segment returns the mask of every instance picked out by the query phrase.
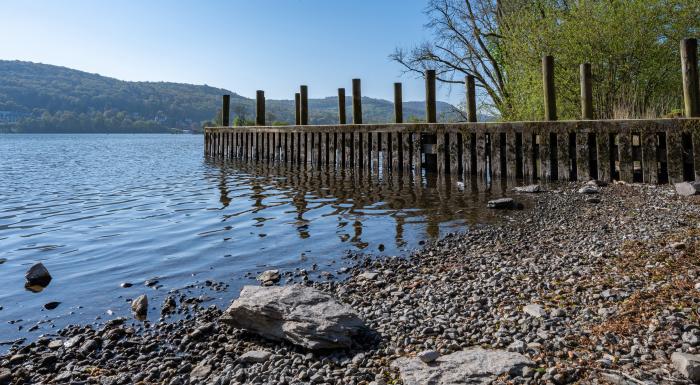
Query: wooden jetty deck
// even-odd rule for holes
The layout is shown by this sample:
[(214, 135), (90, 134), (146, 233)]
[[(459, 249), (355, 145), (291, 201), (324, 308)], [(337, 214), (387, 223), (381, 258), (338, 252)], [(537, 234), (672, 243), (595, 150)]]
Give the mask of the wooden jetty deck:
[(426, 115), (428, 123), (403, 123), (401, 103), (401, 83), (395, 83), (395, 123), (379, 124), (362, 124), (360, 80), (353, 79), (352, 96), (353, 124), (345, 124), (345, 89), (339, 89), (339, 125), (308, 125), (307, 87), (302, 85), (296, 97), (296, 124), (289, 126), (265, 126), (265, 103), (263, 91), (257, 93), (256, 126), (229, 127), (229, 96), (223, 98), (223, 126), (205, 128), (205, 154), (210, 157), (265, 162), (280, 162), (307, 167), (330, 169), (348, 169), (370, 173), (420, 173), (424, 170), (442, 175), (448, 174), (464, 180), (476, 176), (488, 179), (511, 178), (554, 180), (620, 180), (628, 182), (669, 183), (700, 179), (700, 86), (698, 82), (697, 42), (694, 38), (681, 41), (681, 54), (686, 118), (623, 120), (592, 120), (591, 75), (589, 64), (581, 64), (581, 84), (582, 120), (557, 122), (552, 57), (542, 58), (545, 113), (545, 121), (476, 123), (474, 78), (466, 77), (468, 123), (436, 123), (435, 71), (426, 70)]

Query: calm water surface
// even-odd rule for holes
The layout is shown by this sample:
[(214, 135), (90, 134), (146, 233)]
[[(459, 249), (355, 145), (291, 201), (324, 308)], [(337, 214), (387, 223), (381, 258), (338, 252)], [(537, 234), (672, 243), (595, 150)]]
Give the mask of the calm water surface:
[[(67, 323), (129, 315), (129, 299), (145, 292), (157, 308), (169, 290), (210, 280), (222, 281), (232, 285), (228, 292), (218, 294), (213, 302), (223, 305), (232, 299), (243, 284), (255, 283), (248, 275), (270, 267), (286, 271), (318, 264), (318, 270), (336, 272), (343, 264), (343, 254), (349, 250), (397, 256), (422, 241), (494, 219), (483, 207), (486, 200), (502, 192), (462, 192), (454, 188), (454, 183), (377, 177), (316, 171), (304, 172), (286, 167), (208, 162), (203, 156), (201, 135), (0, 135), (0, 258), (6, 260), (0, 267), (0, 341), (50, 333)], [(54, 279), (43, 292), (34, 293), (24, 289), (24, 272), (37, 261), (44, 262)], [(157, 289), (144, 286), (143, 282), (156, 276), (161, 284)], [(45, 310), (43, 305), (54, 300), (62, 303), (54, 310)], [(121, 282), (132, 282), (134, 286), (123, 290)]]

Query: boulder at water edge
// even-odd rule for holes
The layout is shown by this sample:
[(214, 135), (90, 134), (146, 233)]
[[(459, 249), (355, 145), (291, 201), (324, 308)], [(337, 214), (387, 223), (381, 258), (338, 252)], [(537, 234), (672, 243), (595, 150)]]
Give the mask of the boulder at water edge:
[(35, 285), (45, 287), (49, 284), (52, 278), (45, 266), (41, 263), (35, 263), (25, 274), (26, 284), (33, 286)]
[(488, 350), (476, 347), (439, 357), (430, 363), (426, 363), (417, 357), (412, 358), (402, 357), (392, 362), (391, 366), (399, 370), (404, 385), (465, 385), (490, 384), (498, 377), (504, 374), (515, 376), (519, 375), (524, 367), (535, 364), (522, 354), (497, 350)]
[(239, 329), (244, 329), (271, 340), (283, 340), (310, 349), (350, 348), (354, 338), (366, 330), (365, 324), (350, 307), (334, 300), (330, 295), (315, 289), (299, 285), (291, 285), (282, 287), (269, 287), (245, 286), (242, 290), (239, 298), (234, 301), (221, 317), (221, 321)]
[(677, 193), (682, 196), (700, 195), (700, 181), (693, 182), (687, 182), (677, 183), (674, 185)]

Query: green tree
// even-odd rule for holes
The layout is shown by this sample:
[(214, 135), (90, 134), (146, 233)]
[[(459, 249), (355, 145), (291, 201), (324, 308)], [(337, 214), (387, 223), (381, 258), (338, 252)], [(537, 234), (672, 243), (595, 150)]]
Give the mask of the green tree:
[(542, 94), (541, 56), (554, 55), (558, 110), (560, 118), (577, 118), (580, 113), (578, 68), (581, 62), (591, 62), (594, 76), (594, 109), (596, 118), (635, 117), (661, 114), (680, 107), (680, 87), (679, 41), (686, 37), (696, 37), (700, 31), (700, 1), (691, 0), (430, 0), (427, 13), (430, 20), (427, 27), (433, 31), (433, 39), (408, 51), (399, 49), (390, 56), (409, 71), (420, 72), (426, 68), (435, 68), (439, 74), (438, 80), (449, 83), (461, 83), (465, 75), (475, 76), (482, 107), (489, 108), (505, 120), (535, 120), (543, 117)]

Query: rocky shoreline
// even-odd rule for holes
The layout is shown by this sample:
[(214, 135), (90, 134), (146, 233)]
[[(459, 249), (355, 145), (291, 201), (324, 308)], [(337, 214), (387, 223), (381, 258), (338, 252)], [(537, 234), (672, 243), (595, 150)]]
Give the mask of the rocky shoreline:
[[(657, 384), (688, 384), (699, 369), (692, 361), (700, 351), (700, 201), (697, 196), (681, 197), (669, 186), (624, 185), (596, 186), (598, 193), (578, 183), (554, 186), (556, 190), (526, 194), (535, 202), (533, 210), (505, 211), (500, 224), (477, 227), (466, 234), (452, 234), (407, 257), (374, 258), (359, 256), (348, 280), (316, 282), (305, 280), (303, 284), (323, 292), (355, 311), (371, 332), (347, 349), (312, 351), (286, 341), (271, 341), (221, 321), (223, 309), (202, 306), (197, 300), (181, 295), (168, 299), (163, 321), (153, 324), (120, 318), (109, 321), (102, 327), (72, 326), (21, 347), (15, 347), (0, 360), (0, 384), (51, 383), (92, 384), (377, 384), (416, 384), (429, 378), (436, 384), (564, 384), (568, 383)], [(172, 310), (181, 319), (169, 321), (167, 315)]]

